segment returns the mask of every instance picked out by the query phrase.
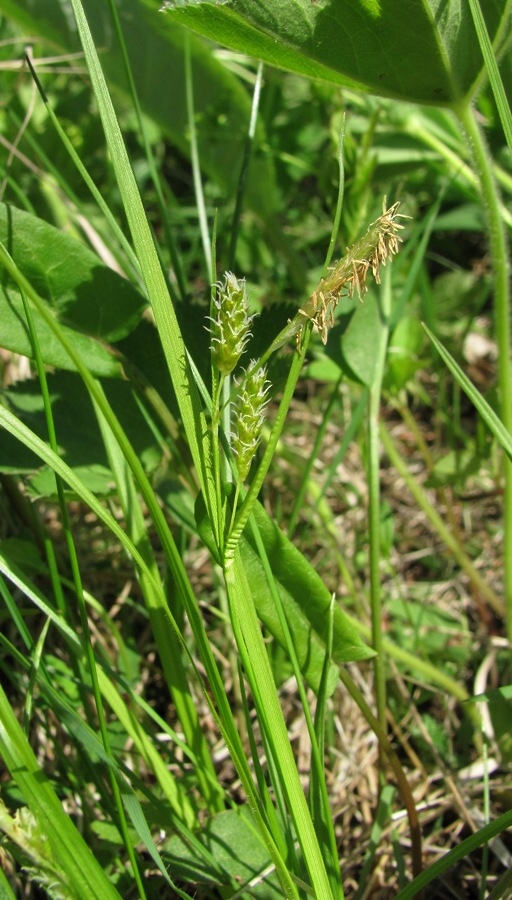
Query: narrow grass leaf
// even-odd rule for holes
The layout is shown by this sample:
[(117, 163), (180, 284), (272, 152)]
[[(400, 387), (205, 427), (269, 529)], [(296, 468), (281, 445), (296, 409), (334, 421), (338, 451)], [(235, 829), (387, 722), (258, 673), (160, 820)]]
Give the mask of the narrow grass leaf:
[(425, 324), (423, 327), (445, 363), (459, 384), (472, 402), (491, 432), (512, 461), (512, 435), (507, 431), (497, 415), (477, 389), (471, 382), (460, 367), (442, 344), (435, 336)]
[[(469, 5), (485, 65), (486, 70), (493, 93), (506, 140), (510, 151), (512, 154), (512, 114), (498, 66), (498, 54), (490, 39), (481, 4), (478, 0), (469, 0)], [(506, 34), (506, 19), (504, 14), (503, 21), (503, 27), (501, 36), (503, 45), (503, 38)], [(509, 1), (506, 6), (509, 16), (512, 5)]]
[[(169, 618), (168, 608), (163, 591), (154, 592), (153, 583), (159, 580), (159, 572), (132, 473), (120, 448), (98, 407), (96, 411), (105, 446), (108, 454), (111, 471), (114, 475), (118, 495), (125, 515), (126, 529), (132, 541), (144, 558), (154, 578), (151, 582), (141, 571), (139, 578), (164, 673), (187, 744), (194, 749), (197, 763), (195, 770), (208, 808), (213, 812), (223, 810), (223, 797), (216, 778), (210, 750), (200, 725), (198, 714), (183, 662), (183, 635), (178, 635)], [(195, 817), (191, 806), (185, 802), (184, 809), (190, 816), (185, 820), (191, 828)]]
[(267, 654), (262, 638), (258, 621), (251, 599), (251, 590), (240, 553), (236, 550), (233, 560), (225, 570), (226, 584), (230, 606), (230, 613), (239, 649), (258, 712), (258, 717), (272, 755), (273, 763), (279, 776), (279, 786), (285, 797), (314, 890), (318, 896), (327, 898), (331, 896), (331, 889), (325, 866), (314, 830), (291, 748)]
[(120, 897), (82, 837), (62, 808), (61, 803), (40, 767), (3, 690), (0, 685), (0, 753), (7, 768), (17, 784), (24, 799), (50, 841), (54, 856), (66, 877), (69, 896), (79, 899), (85, 896), (102, 898), (109, 900)]
[(177, 398), (195, 466), (200, 480), (214, 528), (219, 538), (220, 534), (216, 513), (215, 488), (211, 468), (211, 448), (208, 429), (176, 316), (169, 294), (144, 209), (94, 43), (80, 0), (71, 0), (104, 129), (106, 139), (135, 247), (160, 336), (168, 368)]
[[(280, 872), (282, 883), (287, 884), (289, 892), (285, 896), (296, 897), (296, 892), (285, 865), (277, 849), (273, 838), (268, 829), (252, 779), (227, 696), (214, 662), (210, 660), (211, 651), (206, 640), (201, 638), (202, 623), (191, 608), (192, 623), (202, 651), (210, 682), (215, 698), (219, 706), (219, 713), (215, 710), (208, 695), (204, 698), (210, 702), (211, 711), (217, 720), (249, 800), (251, 810), (257, 822), (276, 867)], [(156, 583), (142, 556), (113, 517), (84, 485), (71, 469), (42, 441), (35, 435), (8, 410), (0, 405), (0, 424), (33, 450), (39, 457), (50, 465), (78, 494), (107, 526), (127, 550), (136, 564), (153, 583), (155, 591), (161, 590), (161, 585)], [(49, 609), (41, 597), (34, 593), (37, 603), (48, 615), (52, 615), (58, 627), (62, 628), (64, 623), (53, 611)], [(195, 663), (189, 650), (185, 644), (184, 648), (194, 668)], [(68, 628), (71, 639), (79, 643), (75, 634)], [(13, 580), (9, 565), (4, 573)], [(170, 610), (167, 615), (172, 619)]]
[(433, 863), (420, 875), (396, 895), (396, 900), (411, 900), (420, 895), (424, 888), (440, 877), (458, 862), (470, 854), (479, 849), (493, 838), (503, 833), (512, 826), (512, 811), (508, 811), (464, 840), (440, 859)]

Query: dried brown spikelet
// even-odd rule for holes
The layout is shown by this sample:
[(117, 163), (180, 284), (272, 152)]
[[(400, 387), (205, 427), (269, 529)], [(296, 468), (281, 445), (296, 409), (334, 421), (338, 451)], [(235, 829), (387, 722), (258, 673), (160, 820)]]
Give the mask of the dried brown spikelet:
[(370, 269), (376, 282), (380, 283), (379, 267), (385, 264), (387, 259), (398, 252), (401, 239), (397, 232), (405, 227), (396, 220), (400, 217), (409, 218), (397, 212), (401, 201), (397, 201), (374, 222), (370, 224), (366, 234), (349, 249), (343, 259), (330, 268), (328, 274), (324, 277), (299, 313), (311, 320), (318, 329), (324, 345), (327, 341), (329, 329), (334, 325), (334, 312), (341, 296), (352, 296), (356, 292), (360, 300), (368, 289), (366, 279)]

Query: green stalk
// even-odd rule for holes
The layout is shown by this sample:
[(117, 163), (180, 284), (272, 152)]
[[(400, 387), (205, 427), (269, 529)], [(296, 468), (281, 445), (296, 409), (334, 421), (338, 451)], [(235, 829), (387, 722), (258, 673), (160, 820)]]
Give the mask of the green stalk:
[[(305, 323), (302, 338), (302, 345), (300, 351), (294, 353), (288, 376), (279, 407), (270, 436), (261, 461), (234, 522), (225, 550), (225, 559), (233, 555), (236, 546), (247, 523), (275, 453), (276, 448), (284, 426), (286, 418), (303, 364), (312, 326), (310, 322)], [(260, 362), (265, 358), (269, 358), (266, 353)]]
[(320, 686), (317, 698), (318, 700), (314, 723), (311, 714), (300, 666), (280, 594), (272, 574), (270, 562), (255, 522), (251, 520), (250, 525), (273, 600), (285, 638), (287, 650), (297, 684), (297, 688), (302, 706), (311, 745), (311, 763), (309, 797), (309, 804), (318, 840), (322, 848), (323, 855), (330, 878), (333, 895), (342, 900), (344, 891), (340, 888), (338, 854), (324, 771), (324, 756), (323, 737), (325, 713), (325, 685), (332, 648), (332, 603), (331, 608), (330, 647), (327, 641), (323, 677), (324, 687)]
[[(251, 590), (238, 548), (225, 561), (224, 570), (232, 623), (242, 662), (253, 694), (261, 729), (265, 737), (279, 781), (279, 789), (283, 791), (287, 805), (304, 858), (315, 897), (327, 900), (334, 897), (297, 769), (264, 642), (252, 598)], [(293, 892), (284, 894), (294, 898), (297, 894), (295, 888)], [(339, 897), (343, 897), (340, 884)]]
[(237, 189), (228, 256), (228, 270), (233, 270), (235, 266), (236, 250), (240, 226), (243, 202), (256, 131), (256, 127), (263, 76), (263, 64), (260, 60), (258, 66), (252, 102), (250, 122), (244, 148), (240, 173)]
[[(474, 166), (479, 178), (483, 209), (487, 219), (489, 246), (493, 267), (495, 319), (495, 331), (498, 348), (498, 385), (501, 421), (508, 432), (512, 434), (512, 370), (510, 354), (510, 293), (509, 284), (510, 270), (507, 239), (501, 208), (500, 194), (494, 176), (491, 156), (473, 110), (470, 106), (464, 106), (456, 111), (465, 129), (473, 156)], [(508, 639), (512, 643), (512, 462), (506, 457), (503, 462), (504, 480), (504, 545), (503, 549), (505, 612)]]
[(488, 79), (492, 90), (508, 147), (512, 151), (512, 113), (498, 66), (498, 60), (507, 44), (510, 45), (509, 37), (510, 33), (510, 18), (512, 3), (508, 0), (504, 5), (502, 13), (500, 27), (492, 43), (488, 32), (481, 6), (482, 0), (468, 0), (477, 36), (485, 65), (480, 76), (480, 83)]
[(382, 626), (382, 603), (380, 583), (380, 502), (379, 425), (382, 383), (384, 374), (389, 333), (389, 324), (391, 313), (391, 295), (390, 268), (385, 273), (382, 289), (380, 293), (380, 306), (381, 326), (379, 334), (379, 345), (374, 350), (376, 357), (376, 364), (374, 377), (369, 394), (368, 421), (368, 476), (369, 498), (369, 524), (370, 594), (372, 629), (372, 645), (377, 654), (374, 661), (377, 718), (382, 729), (386, 729), (386, 706), (385, 661)]
[[(451, 178), (456, 178), (464, 185), (472, 191), (478, 188), (478, 177), (468, 164), (461, 157), (460, 153), (455, 149), (451, 149), (447, 143), (437, 136), (434, 130), (425, 126), (423, 117), (414, 113), (403, 123), (403, 133), (410, 135), (416, 141), (420, 141), (426, 146), (438, 154), (445, 167), (444, 171), (448, 173)], [(511, 190), (512, 184), (509, 174), (493, 162), (492, 165), (495, 178), (500, 182), (507, 191)], [(508, 225), (512, 227), (512, 216), (506, 206), (501, 202), (501, 212), (503, 219)]]
[(205, 200), (202, 182), (197, 135), (195, 124), (195, 117), (193, 93), (193, 83), (190, 44), (190, 33), (187, 28), (185, 35), (184, 47), (185, 55), (185, 82), (187, 118), (189, 132), (191, 160), (196, 204), (198, 214), (200, 231), (204, 254), (206, 271), (212, 273), (212, 259), (211, 242), (209, 233)]
[[(136, 117), (151, 180), (154, 187), (165, 236), (165, 241), (169, 252), (178, 290), (179, 300), (184, 301), (186, 297), (186, 285), (179, 255), (172, 232), (168, 207), (164, 197), (161, 180), (159, 176), (153, 151), (149, 140), (136, 86), (118, 13), (114, 0), (108, 0), (111, 14), (122, 58), (134, 111)], [(167, 280), (171, 296), (173, 289), (172, 278)]]
[(220, 543), (220, 525), (217, 519), (216, 494), (211, 464), (211, 446), (208, 427), (174, 308), (172, 304), (130, 162), (87, 20), (80, 0), (71, 0), (71, 3), (98, 106), (107, 143), (133, 241), (154, 315), (169, 373), (171, 377), (193, 460), (200, 482), (216, 538)]

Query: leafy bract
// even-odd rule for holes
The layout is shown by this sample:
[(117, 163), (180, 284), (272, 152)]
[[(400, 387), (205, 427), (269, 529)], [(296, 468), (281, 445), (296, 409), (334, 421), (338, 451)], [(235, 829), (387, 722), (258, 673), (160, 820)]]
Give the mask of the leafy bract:
[[(310, 638), (299, 637), (300, 627), (312, 629), (324, 648), (327, 637), (328, 625), (328, 613), (331, 601), (331, 595), (313, 566), (285, 535), (260, 504), (256, 503), (254, 510), (254, 518), (268, 558), (273, 575), (279, 586), (290, 629), (294, 638), (295, 646), (307, 655), (311, 652)], [(374, 653), (361, 639), (340, 608), (336, 605), (334, 613), (333, 661), (338, 664), (370, 658)], [(259, 588), (265, 577), (257, 556), (257, 551), (250, 532), (246, 530), (241, 551), (246, 567), (251, 569), (250, 580), (259, 594)], [(276, 624), (277, 618), (268, 589), (258, 602), (258, 612), (263, 621), (268, 623), (270, 631), (280, 639), (280, 629)]]
[(377, 365), (377, 349), (379, 345), (380, 334), (383, 326), (380, 309), (376, 296), (372, 293), (365, 298), (364, 303), (358, 304), (341, 339), (341, 362), (348, 375), (368, 387), (372, 385)]
[[(316, 691), (319, 687), (325, 655), (331, 595), (312, 565), (284, 534), (260, 504), (256, 502), (253, 514), (255, 525), (262, 540), (276, 587), (279, 593), (301, 670), (309, 685)], [(250, 528), (246, 528), (240, 542), (240, 553), (258, 615), (270, 634), (285, 648), (286, 643), (270, 586)], [(374, 655), (337, 605), (334, 611), (334, 632), (331, 668), (329, 674), (328, 691), (332, 692), (337, 682), (336, 666), (346, 662), (366, 659)], [(196, 502), (196, 520), (199, 534), (217, 560), (218, 556), (201, 494)]]
[[(483, 69), (483, 62), (468, 3), (464, 0), (282, 0), (278, 3), (270, 3), (265, 0), (229, 0), (223, 3), (186, 3), (169, 0), (167, 7), (174, 20), (231, 48), (251, 54), (271, 64), (307, 75), (365, 89), (376, 94), (429, 104), (455, 106), (472, 94)], [(511, 0), (486, 0), (482, 7), (496, 54), (503, 48), (510, 16)]]

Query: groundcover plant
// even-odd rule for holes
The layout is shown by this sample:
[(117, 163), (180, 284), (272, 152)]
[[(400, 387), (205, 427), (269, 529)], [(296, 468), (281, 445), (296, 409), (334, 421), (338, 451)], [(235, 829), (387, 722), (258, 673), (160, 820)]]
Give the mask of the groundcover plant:
[(228, 0), (224, 2), (115, 0), (1, 0), (2, 181), (0, 220), (2, 390), (0, 408), (1, 534), (0, 832), (2, 897), (317, 897), (509, 896), (510, 888), (510, 640), (512, 636), (512, 419), (508, 245), (512, 126), (509, 104), (511, 4), (505, 0), (350, 0)]

